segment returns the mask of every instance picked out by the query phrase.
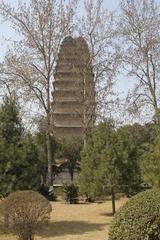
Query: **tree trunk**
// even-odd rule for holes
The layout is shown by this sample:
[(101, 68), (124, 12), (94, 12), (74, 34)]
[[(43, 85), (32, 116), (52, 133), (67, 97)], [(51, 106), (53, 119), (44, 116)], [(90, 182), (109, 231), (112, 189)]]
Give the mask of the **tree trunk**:
[(68, 166), (69, 173), (71, 182), (73, 182), (74, 178), (74, 166), (72, 164)]
[(47, 179), (47, 183), (48, 187), (51, 187), (52, 185), (52, 157), (51, 144), (51, 140), (50, 136), (51, 132), (51, 110), (50, 93), (50, 76), (48, 73), (47, 86), (47, 112), (46, 110), (47, 116), (47, 121), (46, 138), (47, 152), (48, 168)]
[(158, 124), (159, 126), (160, 122), (160, 109), (156, 106), (154, 106), (155, 114), (155, 120), (156, 124)]
[(29, 240), (34, 240), (34, 235), (31, 235), (30, 233)]
[(21, 240), (34, 240), (34, 235), (36, 234), (32, 233), (25, 233), (25, 232), (21, 234), (20, 235), (18, 239)]
[(74, 178), (74, 171), (73, 169), (70, 173), (71, 178), (71, 182), (73, 182)]
[(47, 152), (48, 167), (47, 178), (47, 183), (48, 187), (52, 186), (52, 159), (51, 146), (51, 142), (50, 135), (51, 134), (47, 133), (46, 138)]
[(115, 195), (114, 188), (112, 185), (111, 189), (111, 193), (112, 203), (112, 211), (113, 215), (114, 215), (116, 211), (115, 204)]
[(86, 133), (84, 133), (83, 140), (83, 146), (85, 147), (87, 142), (87, 138)]

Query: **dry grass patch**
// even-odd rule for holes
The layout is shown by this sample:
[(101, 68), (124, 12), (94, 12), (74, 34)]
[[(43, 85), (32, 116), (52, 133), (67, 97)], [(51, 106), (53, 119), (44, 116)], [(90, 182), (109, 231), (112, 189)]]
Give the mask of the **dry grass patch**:
[[(43, 229), (34, 240), (91, 240), (95, 239), (102, 240), (106, 240), (107, 231), (112, 218), (111, 211), (111, 201), (105, 201), (107, 202), (99, 203), (70, 205), (62, 202), (55, 202), (52, 204), (53, 210), (51, 216), (51, 220), (50, 224)], [(0, 240), (17, 240), (14, 236), (5, 235), (1, 235)], [(126, 199), (123, 198), (115, 202), (118, 208), (123, 205)]]

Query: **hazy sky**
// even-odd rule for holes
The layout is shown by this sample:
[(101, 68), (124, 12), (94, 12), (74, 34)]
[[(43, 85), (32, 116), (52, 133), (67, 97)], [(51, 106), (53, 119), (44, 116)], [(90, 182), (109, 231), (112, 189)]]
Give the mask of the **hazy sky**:
[[(0, 17), (0, 61), (2, 61), (4, 55), (6, 50), (6, 42), (8, 42), (4, 39), (8, 39), (13, 38), (15, 37), (15, 33), (14, 32), (8, 25), (8, 23), (2, 23), (2, 19)], [(110, 10), (116, 9), (118, 6), (120, 0), (104, 0), (105, 7), (106, 7)], [(13, 5), (17, 5), (15, 4), (19, 1), (17, 0), (6, 0), (6, 1), (11, 3)], [(28, 1), (30, 0), (26, 0), (26, 2)]]

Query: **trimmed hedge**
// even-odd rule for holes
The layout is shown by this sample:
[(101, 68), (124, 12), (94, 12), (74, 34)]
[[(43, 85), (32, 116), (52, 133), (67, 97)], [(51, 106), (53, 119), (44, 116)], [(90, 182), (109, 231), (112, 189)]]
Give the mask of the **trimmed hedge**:
[(127, 202), (120, 210), (116, 213), (111, 225), (109, 232), (109, 240), (160, 240), (160, 190), (156, 189), (152, 190), (147, 190), (136, 195), (129, 200)]

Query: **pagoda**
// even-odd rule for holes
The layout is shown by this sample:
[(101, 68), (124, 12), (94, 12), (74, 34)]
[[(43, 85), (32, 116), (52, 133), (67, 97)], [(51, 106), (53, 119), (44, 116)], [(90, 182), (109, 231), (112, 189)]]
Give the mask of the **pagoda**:
[(94, 76), (92, 70), (90, 53), (87, 45), (84, 39), (80, 37), (75, 39), (69, 36), (65, 38), (61, 44), (56, 67), (55, 76), (55, 80), (53, 84), (54, 91), (53, 92), (53, 103), (52, 105), (53, 121), (55, 136), (59, 138), (62, 138), (69, 135), (83, 136), (85, 134), (93, 127), (95, 119), (95, 101), (94, 80)]

